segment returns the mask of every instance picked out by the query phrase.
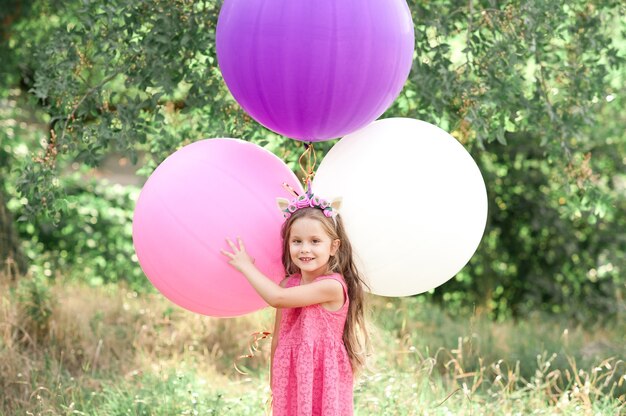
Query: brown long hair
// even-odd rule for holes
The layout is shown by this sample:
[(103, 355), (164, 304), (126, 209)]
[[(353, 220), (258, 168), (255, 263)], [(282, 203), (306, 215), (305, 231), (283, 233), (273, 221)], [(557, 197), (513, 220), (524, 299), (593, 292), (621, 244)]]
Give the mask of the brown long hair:
[(332, 240), (339, 239), (340, 243), (338, 250), (328, 263), (328, 273), (341, 273), (346, 283), (349, 302), (348, 312), (343, 334), (343, 339), (355, 376), (364, 365), (369, 346), (369, 339), (365, 324), (364, 290), (367, 286), (358, 271), (353, 259), (352, 248), (339, 214), (334, 219), (326, 217), (319, 208), (304, 208), (296, 211), (286, 220), (282, 227), (281, 234), (283, 243), (282, 260), (283, 265), (288, 275), (300, 272), (299, 268), (291, 261), (289, 246), (289, 237), (291, 228), (295, 221), (301, 218), (310, 218), (320, 221), (325, 231)]

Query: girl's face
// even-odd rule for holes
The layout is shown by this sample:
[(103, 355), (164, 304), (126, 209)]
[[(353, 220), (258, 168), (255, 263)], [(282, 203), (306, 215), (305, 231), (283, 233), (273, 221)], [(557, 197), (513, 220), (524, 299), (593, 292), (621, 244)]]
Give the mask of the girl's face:
[(289, 247), (291, 260), (301, 271), (302, 277), (308, 280), (313, 279), (322, 275), (327, 272), (328, 264), (330, 257), (335, 255), (340, 243), (338, 239), (332, 240), (325, 230), (321, 222), (315, 219), (305, 217), (295, 220), (291, 227), (289, 238)]

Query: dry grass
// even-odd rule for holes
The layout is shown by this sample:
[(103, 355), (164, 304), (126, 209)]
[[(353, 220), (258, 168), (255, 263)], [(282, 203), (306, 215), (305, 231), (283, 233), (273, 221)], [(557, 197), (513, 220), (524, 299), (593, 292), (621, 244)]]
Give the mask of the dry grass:
[[(221, 319), (205, 317), (178, 308), (160, 295), (138, 295), (121, 287), (94, 288), (75, 284), (63, 284), (59, 277), (53, 285), (23, 277), (18, 286), (12, 285), (0, 274), (0, 390), (3, 394), (0, 413), (59, 414), (120, 414), (115, 410), (95, 411), (98, 406), (116, 410), (128, 403), (157, 403), (141, 414), (159, 415), (174, 411), (181, 415), (182, 410), (163, 410), (162, 396), (169, 396), (174, 403), (187, 397), (172, 387), (178, 374), (200, 390), (192, 399), (197, 407), (197, 394), (203, 395), (205, 408), (214, 409), (220, 399), (211, 392), (229, 390), (235, 398), (245, 393), (251, 403), (240, 403), (229, 408), (229, 414), (253, 414), (265, 401), (269, 342), (262, 343), (256, 358), (238, 361), (239, 356), (247, 353), (252, 333), (272, 329), (273, 313), (269, 309), (235, 319)], [(453, 320), (438, 309), (418, 304), (410, 299), (388, 300), (373, 298), (376, 313), (372, 369), (363, 376), (356, 390), (357, 407), (365, 414), (390, 415), (431, 415), (528, 414), (542, 408), (540, 414), (613, 414), (624, 410), (626, 375), (624, 345), (616, 345), (625, 335), (614, 331), (585, 332), (582, 328), (563, 329), (562, 324), (538, 321), (493, 323), (479, 317)], [(243, 376), (233, 369), (234, 362), (249, 368), (250, 376)]]
[[(239, 356), (247, 353), (251, 333), (270, 329), (273, 324), (273, 315), (266, 311), (226, 320), (201, 316), (178, 308), (159, 295), (141, 295), (118, 287), (102, 288), (57, 283), (50, 288), (47, 304), (50, 308), (49, 317), (41, 321), (29, 298), (17, 296), (23, 289), (11, 286), (0, 274), (0, 389), (3, 393), (3, 409), (16, 409), (31, 405), (34, 399), (43, 400), (48, 396), (70, 393), (62, 390), (87, 386), (95, 390), (101, 389), (101, 380), (120, 375), (128, 381), (147, 372), (164, 374), (170, 369), (175, 369), (185, 363), (213, 380), (222, 378), (224, 383), (240, 376), (232, 369), (235, 362), (253, 369), (267, 366), (268, 353), (261, 353), (252, 361), (238, 360)], [(62, 387), (62, 380), (69, 377), (72, 385)]]
[[(388, 383), (384, 394), (405, 399), (405, 407), (400, 414), (413, 415), (439, 414), (478, 415), (572, 414), (578, 415), (626, 414), (626, 333), (622, 332), (623, 322), (612, 329), (595, 328), (591, 331), (563, 322), (532, 317), (520, 322), (510, 321), (494, 323), (485, 318), (474, 316), (453, 320), (431, 306), (419, 304), (407, 299), (384, 300), (374, 299), (379, 330), (386, 327), (380, 335), (392, 333), (397, 337), (377, 337), (378, 362), (372, 374), (366, 382)], [(391, 405), (387, 401), (374, 400), (369, 406), (369, 414), (378, 414)], [(604, 404), (614, 399), (613, 406)]]

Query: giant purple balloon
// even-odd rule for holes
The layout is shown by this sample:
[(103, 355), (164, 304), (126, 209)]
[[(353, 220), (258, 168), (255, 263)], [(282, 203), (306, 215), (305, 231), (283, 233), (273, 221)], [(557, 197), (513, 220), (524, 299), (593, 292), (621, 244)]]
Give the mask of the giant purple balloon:
[(216, 41), (218, 62), (225, 81), (235, 99), (256, 120), (271, 130), (291, 138), (306, 141), (321, 141), (343, 136), (365, 126), (379, 117), (392, 103), (400, 92), (411, 68), (414, 45), (413, 25), (409, 8), (404, 0), (225, 0), (218, 19)]

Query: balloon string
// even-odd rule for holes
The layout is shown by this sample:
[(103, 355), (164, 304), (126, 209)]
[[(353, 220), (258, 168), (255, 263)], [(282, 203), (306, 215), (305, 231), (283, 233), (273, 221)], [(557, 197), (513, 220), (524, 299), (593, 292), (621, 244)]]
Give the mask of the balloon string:
[(284, 189), (294, 197), (296, 198), (299, 196), (298, 192), (293, 189), (288, 183), (284, 182), (283, 181), (282, 185)]
[(245, 354), (238, 357), (233, 363), (234, 369), (239, 373), (243, 375), (249, 374), (239, 369), (238, 362), (244, 359), (250, 359), (255, 357), (256, 353), (259, 349), (259, 341), (264, 339), (271, 338), (272, 334), (271, 332), (263, 331), (261, 332), (256, 332), (252, 334), (252, 341), (249, 343), (248, 348), (249, 354)]
[(314, 143), (310, 142), (305, 144), (305, 150), (300, 157), (299, 162), (300, 168), (304, 174), (303, 181), (306, 188), (308, 188), (310, 182), (314, 175), (314, 170), (317, 163), (317, 159), (313, 144)]

